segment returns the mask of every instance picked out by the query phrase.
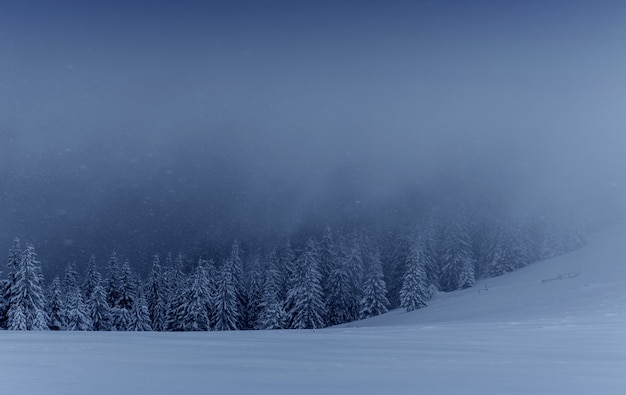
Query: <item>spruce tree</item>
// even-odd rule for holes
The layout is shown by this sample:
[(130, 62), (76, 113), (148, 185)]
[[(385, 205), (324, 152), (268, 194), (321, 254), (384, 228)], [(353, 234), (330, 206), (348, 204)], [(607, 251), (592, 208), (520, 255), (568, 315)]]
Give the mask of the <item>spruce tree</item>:
[(133, 309), (133, 305), (138, 295), (137, 281), (127, 259), (122, 266), (120, 281), (119, 286), (119, 298), (117, 304), (119, 307), (124, 308), (130, 311)]
[(279, 299), (285, 301), (289, 290), (293, 286), (294, 278), (294, 272), (295, 254), (292, 248), (290, 240), (287, 240), (278, 257), (278, 268), (281, 276), (280, 281), (280, 288)]
[(328, 285), (330, 275), (337, 263), (337, 253), (332, 232), (329, 226), (325, 228), (319, 248), (319, 254), (320, 272), (322, 276), (322, 280), (321, 281), (324, 294), (327, 295), (329, 290)]
[(259, 329), (282, 329), (286, 327), (288, 318), (287, 313), (280, 298), (280, 283), (281, 275), (278, 268), (278, 259), (274, 251), (267, 257), (267, 268), (264, 274), (263, 293), (260, 305), (261, 309), (256, 327)]
[(148, 308), (143, 294), (139, 293), (136, 297), (131, 310), (129, 323), (127, 329), (129, 331), (151, 331), (150, 320)]
[(110, 309), (111, 315), (111, 330), (116, 331), (125, 331), (129, 330), (131, 323), (132, 318), (131, 313), (128, 309), (119, 307), (114, 307)]
[(219, 275), (219, 272), (213, 260), (209, 259), (210, 260), (203, 260), (202, 262), (205, 272), (207, 283), (209, 303), (207, 306), (207, 308), (209, 319), (209, 325), (211, 325), (211, 321), (214, 313), (215, 304), (214, 297), (217, 293), (217, 287)]
[(117, 288), (118, 294), (118, 299), (114, 304), (115, 307), (111, 311), (113, 319), (113, 325), (115, 330), (122, 331), (128, 330), (131, 324), (132, 316), (131, 316), (138, 294), (138, 288), (137, 281), (130, 267), (128, 260), (125, 260), (120, 272), (119, 279), (119, 284)]
[(230, 330), (234, 330), (238, 329), (238, 320), (240, 314), (238, 308), (239, 305), (234, 282), (232, 270), (232, 264), (226, 262), (222, 267), (218, 277), (216, 293), (213, 299), (214, 303), (212, 322), (213, 329), (219, 331)]
[(11, 248), (9, 251), (6, 267), (6, 272), (7, 280), (2, 289), (2, 293), (1, 295), (3, 300), (0, 304), (0, 322), (2, 328), (7, 328), (8, 324), (8, 313), (11, 307), (12, 293), (15, 289), (16, 274), (18, 273), (20, 258), (22, 253), (19, 239), (15, 237)]
[(181, 306), (184, 304), (184, 292), (186, 277), (182, 270), (183, 256), (179, 254), (173, 263), (170, 255), (168, 253), (166, 274), (167, 292), (166, 327), (168, 331), (180, 331), (184, 330), (183, 323), (183, 310)]
[(106, 285), (107, 301), (111, 309), (118, 307), (117, 304), (119, 302), (120, 294), (119, 288), (120, 282), (120, 272), (119, 261), (117, 255), (115, 251), (113, 251), (107, 263), (107, 276)]
[(91, 317), (90, 317), (87, 305), (84, 303), (82, 294), (79, 288), (76, 286), (67, 290), (67, 302), (66, 329), (72, 331), (88, 331), (93, 329)]
[(429, 221), (421, 227), (419, 236), (413, 236), (414, 242), (418, 242), (421, 253), (424, 263), (424, 271), (426, 275), (427, 299), (429, 299), (441, 289), (441, 267), (440, 256), (441, 254), (439, 250), (442, 236), (440, 230), (437, 229), (436, 225)]
[(63, 285), (65, 296), (65, 329), (73, 331), (84, 331), (92, 329), (92, 325), (87, 306), (84, 301), (82, 291), (79, 285), (78, 275), (74, 263), (69, 263), (65, 271)]
[(531, 263), (530, 252), (529, 253), (530, 247), (529, 242), (526, 238), (525, 231), (521, 226), (517, 225), (511, 230), (512, 246), (512, 254), (514, 262), (515, 270), (526, 266)]
[(231, 266), (229, 270), (232, 275), (232, 279), (236, 296), (237, 304), (237, 310), (239, 313), (237, 320), (237, 326), (239, 329), (246, 328), (246, 324), (245, 319), (246, 319), (245, 310), (247, 303), (247, 293), (245, 288), (246, 286), (244, 279), (243, 262), (243, 254), (240, 248), (238, 241), (234, 240), (231, 250), (230, 258), (226, 260), (226, 264)]
[(401, 305), (406, 311), (410, 311), (421, 308), (426, 306), (427, 294), (426, 282), (427, 280), (424, 270), (424, 257), (420, 249), (421, 244), (418, 240), (410, 248), (405, 265), (406, 270), (403, 279), (403, 285), (400, 291), (400, 301)]
[(252, 257), (252, 261), (248, 275), (247, 288), (246, 286), (247, 295), (246, 299), (247, 305), (244, 312), (243, 329), (256, 329), (258, 320), (261, 313), (264, 282), (263, 274), (263, 270), (259, 256), (256, 255)]
[(71, 290), (79, 289), (78, 274), (76, 268), (75, 263), (72, 262), (67, 265), (65, 272), (63, 283), (63, 288), (65, 289), (66, 295)]
[(295, 267), (294, 277), (295, 281), (293, 286), (289, 291), (288, 295), (289, 305), (292, 306), (289, 312), (291, 319), (291, 327), (297, 329), (314, 329), (324, 327), (325, 308), (323, 298), (321, 284), (321, 275), (319, 271), (319, 266), (317, 246), (313, 239), (309, 239), (304, 250), (298, 258)]
[(346, 268), (346, 261), (342, 255), (335, 263), (333, 268), (330, 273), (328, 281), (328, 293), (326, 296), (326, 309), (328, 325), (338, 325), (350, 321), (352, 317), (350, 313), (351, 296), (350, 294), (351, 290), (348, 275)]
[(404, 266), (409, 248), (409, 236), (410, 234), (408, 228), (400, 232), (394, 232), (390, 231), (386, 236), (384, 245), (383, 254), (381, 258), (383, 265), (383, 271), (387, 286), (388, 292), (388, 297), (391, 307), (396, 307), (400, 305), (399, 294), (402, 285), (402, 281), (405, 270)]
[(8, 317), (7, 318), (10, 296), (10, 290), (9, 281), (3, 278), (0, 282), (0, 329), (6, 329)]
[(471, 250), (471, 258), (474, 263), (474, 268), (475, 278), (479, 278), (490, 272), (490, 263), (489, 253), (493, 237), (492, 224), (488, 222), (486, 217), (483, 216), (479, 218), (473, 218), (469, 226), (469, 230), (471, 234), (470, 240)]
[(91, 319), (93, 330), (98, 331), (104, 331), (111, 330), (112, 322), (110, 307), (107, 302), (105, 289), (100, 283), (94, 287), (90, 297), (87, 302), (87, 307), (90, 319)]
[(442, 274), (441, 285), (444, 291), (452, 291), (457, 289), (461, 289), (473, 286), (475, 282), (474, 269), (474, 265), (471, 258), (471, 246), (470, 239), (465, 226), (455, 220), (447, 229), (445, 238), (443, 243), (442, 260)]
[(15, 238), (12, 246), (9, 252), (6, 268), (7, 272), (7, 278), (11, 286), (15, 285), (16, 279), (15, 277), (19, 269), (20, 258), (22, 254), (19, 238)]
[(369, 269), (366, 274), (363, 289), (363, 297), (361, 301), (360, 318), (362, 319), (382, 314), (388, 311), (389, 302), (386, 296), (387, 292), (380, 257), (378, 253), (374, 252), (370, 259)]
[(13, 330), (18, 330), (23, 331), (32, 329), (28, 325), (25, 310), (22, 304), (16, 304), (11, 306), (8, 315), (8, 328), (6, 329)]
[(150, 318), (151, 328), (156, 331), (161, 331), (166, 329), (166, 287), (160, 263), (159, 255), (154, 255), (152, 268), (148, 278), (146, 286), (147, 304)]
[(362, 238), (355, 233), (347, 247), (348, 249), (345, 257), (346, 261), (344, 265), (347, 273), (349, 287), (348, 298), (349, 296), (348, 311), (349, 322), (359, 318), (360, 305), (363, 294), (362, 288), (364, 272), (363, 266), (362, 245)]
[(48, 330), (47, 317), (45, 310), (46, 301), (42, 286), (42, 278), (40, 264), (36, 259), (37, 255), (33, 246), (29, 244), (19, 258), (19, 265), (14, 277), (14, 288), (11, 293), (11, 297), (10, 306), (8, 314), (8, 328), (14, 330)]
[(500, 225), (497, 230), (492, 243), (491, 251), (489, 255), (490, 261), (490, 265), (489, 276), (494, 277), (499, 276), (505, 273), (510, 272), (516, 269), (514, 251), (513, 241), (509, 232), (504, 226)]
[(50, 288), (47, 306), (48, 321), (48, 325), (51, 330), (65, 330), (67, 325), (66, 320), (67, 314), (64, 295), (61, 286), (60, 280), (57, 275), (53, 280)]
[(210, 329), (210, 314), (212, 310), (212, 299), (210, 293), (209, 283), (204, 261), (200, 260), (199, 264), (192, 274), (189, 285), (184, 293), (185, 297), (182, 307), (183, 329), (187, 331), (206, 331)]
[(85, 280), (82, 286), (83, 293), (86, 301), (90, 299), (92, 294), (95, 287), (101, 283), (102, 277), (97, 269), (95, 256), (93, 254), (88, 261)]

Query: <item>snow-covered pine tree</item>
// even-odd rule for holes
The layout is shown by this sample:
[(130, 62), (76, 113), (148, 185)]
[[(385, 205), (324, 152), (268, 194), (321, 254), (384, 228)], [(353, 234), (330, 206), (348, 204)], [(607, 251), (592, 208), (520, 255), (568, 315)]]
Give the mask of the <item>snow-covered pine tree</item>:
[(423, 225), (418, 232), (420, 236), (414, 236), (413, 240), (419, 242), (424, 264), (424, 270), (427, 279), (426, 283), (427, 289), (427, 299), (429, 299), (441, 289), (440, 281), (441, 275), (440, 248), (442, 236), (439, 228), (430, 220)]
[(403, 285), (400, 291), (400, 301), (401, 305), (406, 311), (410, 311), (421, 308), (426, 306), (427, 295), (428, 291), (426, 286), (427, 280), (424, 270), (424, 256), (421, 250), (421, 242), (417, 239), (410, 247), (405, 266), (405, 273), (403, 277)]
[(292, 286), (294, 274), (295, 254), (291, 245), (290, 240), (287, 240), (285, 245), (280, 252), (279, 257), (278, 264), (279, 262), (278, 268), (281, 275), (279, 299), (285, 301), (286, 301), (288, 291)]
[(258, 325), (258, 329), (268, 330), (279, 329), (284, 329), (288, 327), (289, 315), (285, 309), (282, 302), (278, 301), (279, 302), (268, 303), (264, 302), (264, 308), (260, 317), (260, 321)]
[(366, 274), (363, 287), (363, 297), (361, 301), (360, 318), (363, 319), (382, 314), (388, 311), (389, 302), (386, 296), (387, 292), (379, 253), (375, 250), (368, 259), (369, 263), (369, 268)]
[(211, 322), (214, 312), (215, 303), (213, 298), (217, 293), (217, 287), (219, 272), (213, 260), (209, 259), (210, 260), (203, 260), (203, 264), (206, 274), (208, 293), (209, 298), (210, 302), (207, 306), (208, 315), (209, 319), (209, 326), (211, 326)]
[(15, 238), (12, 245), (11, 250), (10, 248), (6, 267), (7, 279), (12, 287), (15, 283), (15, 277), (19, 269), (20, 259), (22, 254), (20, 242), (19, 238)]
[(151, 331), (149, 312), (145, 298), (141, 292), (139, 292), (133, 304), (132, 309), (130, 313), (130, 319), (127, 331)]
[(349, 287), (348, 298), (349, 296), (348, 313), (349, 321), (357, 320), (359, 318), (360, 304), (363, 294), (362, 288), (364, 273), (362, 251), (363, 247), (362, 238), (355, 232), (352, 239), (348, 245), (348, 249), (345, 255), (346, 261), (344, 265), (347, 273)]
[(475, 278), (490, 276), (495, 248), (498, 244), (501, 237), (501, 232), (502, 228), (498, 222), (490, 219), (490, 222), (485, 221), (479, 225), (474, 224), (471, 243), (472, 245), (472, 259), (475, 265)]
[(243, 265), (243, 253), (240, 248), (239, 242), (235, 239), (231, 249), (230, 258), (226, 260), (226, 264), (231, 266), (230, 270), (232, 276), (235, 292), (237, 299), (237, 310), (239, 313), (237, 320), (237, 328), (242, 329), (246, 328), (246, 321), (245, 309), (247, 305), (247, 296)]
[(9, 252), (6, 267), (6, 274), (7, 280), (2, 289), (2, 300), (0, 304), (0, 327), (7, 328), (8, 324), (8, 314), (11, 305), (12, 295), (15, 285), (15, 277), (19, 267), (20, 258), (22, 253), (19, 239), (15, 238)]
[(110, 309), (111, 319), (111, 331), (127, 331), (130, 326), (131, 320), (132, 319), (131, 315), (131, 311), (124, 308), (118, 307), (114, 307)]
[(292, 328), (299, 329), (314, 329), (324, 327), (324, 323), (325, 309), (321, 285), (321, 275), (319, 271), (319, 267), (317, 245), (313, 239), (309, 239), (304, 250), (298, 258), (295, 265), (294, 287), (290, 289), (288, 295), (289, 305), (293, 307), (290, 312)]
[(402, 284), (402, 279), (405, 271), (404, 266), (409, 248), (409, 237), (410, 233), (408, 229), (404, 229), (400, 232), (394, 231), (388, 231), (384, 238), (381, 259), (383, 266), (383, 271), (387, 286), (388, 292), (388, 297), (391, 307), (396, 307), (400, 305), (399, 294)]
[(213, 329), (219, 331), (230, 330), (234, 330), (238, 329), (238, 320), (240, 314), (238, 308), (239, 304), (235, 287), (232, 270), (233, 264), (227, 261), (232, 259), (229, 257), (222, 267), (218, 276), (216, 293), (213, 298), (214, 305), (212, 321), (212, 325)]
[(184, 330), (182, 313), (183, 311), (182, 306), (184, 302), (184, 293), (186, 282), (186, 277), (182, 270), (183, 262), (182, 254), (178, 254), (177, 258), (172, 263), (171, 254), (168, 254), (167, 261), (167, 269), (165, 278), (167, 286), (167, 298), (166, 321), (166, 329), (170, 331), (180, 331)]
[(42, 277), (38, 259), (36, 259), (37, 255), (33, 246), (29, 244), (20, 256), (18, 268), (15, 274), (14, 283), (14, 288), (11, 293), (11, 297), (10, 306), (8, 314), (8, 329), (15, 330), (48, 330), (47, 317), (45, 310), (46, 301), (42, 286)]
[(510, 229), (511, 244), (512, 248), (512, 253), (514, 264), (515, 270), (526, 266), (531, 263), (530, 259), (528, 242), (525, 236), (523, 228), (520, 225), (516, 224)]
[(0, 329), (6, 329), (8, 309), (10, 296), (8, 296), (10, 291), (9, 281), (3, 278), (0, 282)]
[(65, 330), (67, 325), (66, 322), (67, 312), (65, 304), (65, 298), (61, 286), (60, 278), (57, 275), (53, 280), (50, 287), (47, 305), (48, 325), (51, 330)]
[(116, 308), (120, 297), (119, 287), (120, 283), (120, 271), (119, 262), (116, 251), (113, 251), (107, 263), (107, 274), (106, 285), (107, 301), (111, 309)]
[(326, 296), (326, 316), (328, 325), (336, 325), (347, 322), (351, 320), (349, 309), (351, 301), (350, 289), (350, 283), (346, 266), (345, 248), (340, 248), (340, 253), (330, 273), (327, 286), (328, 290)]
[(492, 247), (494, 236), (493, 226), (491, 218), (484, 216), (478, 218), (474, 217), (469, 226), (471, 234), (471, 257), (474, 264), (474, 269), (475, 277), (478, 278), (489, 274), (491, 267), (490, 251)]
[(489, 276), (494, 277), (499, 276), (505, 273), (515, 270), (515, 264), (513, 252), (513, 241), (509, 231), (504, 225), (500, 224), (494, 231), (491, 250), (487, 255), (490, 261), (489, 270)]
[(65, 271), (63, 285), (65, 297), (65, 329), (73, 331), (84, 331), (92, 329), (92, 325), (79, 283), (77, 271), (74, 263), (69, 263)]
[(207, 262), (200, 260), (198, 265), (191, 275), (190, 281), (188, 286), (184, 292), (185, 297), (184, 302), (181, 307), (182, 311), (181, 315), (183, 318), (183, 330), (188, 331), (208, 331), (210, 328), (210, 314), (212, 310), (212, 301), (208, 277), (206, 269)]
[(113, 325), (116, 330), (120, 331), (124, 331), (128, 330), (132, 319), (131, 314), (133, 310), (134, 304), (137, 298), (138, 290), (136, 279), (130, 267), (128, 260), (125, 260), (120, 272), (118, 290), (119, 298), (115, 303), (115, 307), (112, 309)]
[(278, 259), (274, 250), (267, 258), (267, 267), (264, 274), (263, 292), (261, 302), (261, 310), (256, 327), (259, 329), (282, 329), (286, 327), (288, 318), (287, 312), (285, 310), (282, 301), (279, 299), (281, 274), (278, 269)]
[(458, 220), (453, 222), (447, 227), (443, 242), (442, 251), (442, 273), (441, 284), (443, 291), (451, 291), (470, 287), (475, 284), (474, 269), (474, 265), (471, 258), (471, 242), (466, 227)]
[(320, 272), (322, 276), (321, 284), (325, 295), (327, 295), (329, 290), (328, 286), (328, 282), (331, 272), (335, 266), (337, 261), (337, 253), (331, 228), (327, 226), (324, 231), (319, 247), (319, 252)]
[[(185, 260), (182, 253), (179, 252), (173, 262), (173, 266), (175, 270), (176, 275), (181, 277), (184, 281), (186, 279), (184, 273), (185, 273), (184, 266), (184, 262)], [(170, 257), (168, 253), (168, 264), (171, 264), (171, 255)]]
[(85, 280), (82, 285), (83, 295), (84, 293), (85, 300), (89, 300), (93, 291), (95, 287), (101, 283), (102, 279), (101, 275), (97, 269), (96, 263), (96, 259), (94, 255), (92, 255), (88, 262), (85, 276)]
[(111, 329), (112, 319), (110, 308), (107, 302), (106, 293), (104, 288), (100, 283), (94, 287), (90, 297), (87, 302), (87, 307), (90, 319), (91, 318), (93, 330), (98, 331), (107, 331)]
[(119, 297), (117, 305), (130, 311), (131, 311), (139, 293), (137, 285), (137, 280), (131, 268), (128, 260), (125, 260), (122, 266), (119, 287)]
[(72, 331), (88, 331), (93, 329), (91, 318), (89, 314), (87, 306), (84, 302), (82, 293), (78, 286), (75, 286), (67, 290), (66, 309), (67, 313), (66, 316), (66, 329)]
[(242, 329), (257, 329), (257, 324), (262, 308), (263, 287), (264, 285), (263, 269), (260, 258), (257, 254), (251, 257), (250, 269), (248, 272), (247, 291), (247, 295), (246, 299), (247, 305), (243, 313), (244, 317)]
[(166, 311), (167, 307), (166, 300), (167, 294), (166, 286), (160, 263), (159, 255), (154, 255), (151, 271), (148, 277), (145, 291), (152, 330), (158, 331), (162, 331), (166, 329)]
[(79, 288), (78, 275), (76, 268), (75, 263), (72, 262), (67, 265), (65, 272), (63, 283), (63, 287), (67, 294), (69, 290), (73, 290)]
[(20, 304), (16, 304), (11, 306), (8, 315), (8, 330), (17, 330), (24, 331), (29, 329), (25, 312), (23, 306)]

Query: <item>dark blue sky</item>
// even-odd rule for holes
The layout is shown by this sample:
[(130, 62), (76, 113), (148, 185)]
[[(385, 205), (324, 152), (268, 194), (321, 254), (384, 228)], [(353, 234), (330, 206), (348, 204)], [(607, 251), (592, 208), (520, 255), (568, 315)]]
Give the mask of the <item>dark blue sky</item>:
[(132, 238), (158, 248), (174, 248), (185, 239), (206, 239), (228, 228), (229, 234), (290, 233), (314, 221), (316, 225), (391, 204), (410, 190), (439, 197), (498, 196), (514, 208), (546, 203), (622, 201), (625, 136), (626, 62), (626, 3), (614, 1), (420, 1), (392, 2), (341, 1), (227, 2), (111, 1), (3, 1), (0, 25), (0, 246), (17, 235), (54, 252), (99, 238), (106, 249)]

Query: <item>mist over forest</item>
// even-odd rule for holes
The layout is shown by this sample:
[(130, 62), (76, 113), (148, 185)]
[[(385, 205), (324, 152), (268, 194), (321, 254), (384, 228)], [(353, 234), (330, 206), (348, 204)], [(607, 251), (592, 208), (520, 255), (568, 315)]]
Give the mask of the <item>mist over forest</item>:
[(220, 260), (228, 255), (236, 238), (245, 255), (264, 254), (289, 242), (301, 250), (310, 236), (319, 240), (327, 225), (338, 234), (365, 233), (380, 241), (390, 232), (417, 231), (422, 224), (458, 216), (514, 223), (535, 220), (575, 223), (577, 228), (593, 228), (622, 217), (626, 194), (624, 177), (626, 58), (622, 47), (624, 4), (612, 3), (603, 8), (577, 2), (565, 4), (530, 3), (507, 8), (485, 2), (392, 2), (383, 6), (367, 2), (289, 2), (209, 4), (202, 2), (109, 2), (99, 4), (7, 1), (0, 16), (0, 247), (8, 251), (15, 236), (36, 246), (47, 279), (61, 272), (73, 261), (82, 271), (93, 253), (103, 268), (113, 249), (143, 275), (148, 272), (154, 254), (183, 253), (191, 268), (199, 258)]

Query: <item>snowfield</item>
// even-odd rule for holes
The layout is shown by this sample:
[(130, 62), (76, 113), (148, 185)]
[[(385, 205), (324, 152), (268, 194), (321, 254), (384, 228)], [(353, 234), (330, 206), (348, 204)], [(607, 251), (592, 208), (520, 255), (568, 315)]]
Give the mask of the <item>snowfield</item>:
[(436, 296), (427, 308), (409, 313), (399, 310), (371, 319), (325, 330), (178, 333), (50, 332), (0, 332), (0, 394), (417, 394), (626, 394), (626, 232), (623, 227), (595, 236), (588, 247), (554, 259), (537, 263), (518, 271), (500, 277), (481, 281), (473, 288)]

